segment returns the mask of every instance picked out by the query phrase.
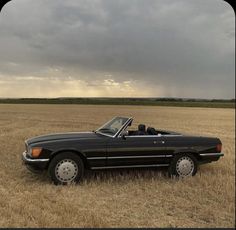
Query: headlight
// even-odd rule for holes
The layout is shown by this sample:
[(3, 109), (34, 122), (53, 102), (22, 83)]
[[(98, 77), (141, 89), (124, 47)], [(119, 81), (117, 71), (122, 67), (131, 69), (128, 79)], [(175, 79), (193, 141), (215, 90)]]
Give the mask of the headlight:
[(42, 150), (42, 148), (40, 147), (32, 147), (30, 151), (32, 157), (36, 158), (41, 154)]

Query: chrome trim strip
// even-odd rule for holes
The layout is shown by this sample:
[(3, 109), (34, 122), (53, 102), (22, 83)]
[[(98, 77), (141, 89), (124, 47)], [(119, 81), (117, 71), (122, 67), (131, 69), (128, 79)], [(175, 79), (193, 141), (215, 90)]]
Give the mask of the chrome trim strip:
[(108, 157), (108, 159), (122, 159), (137, 158), (153, 158), (166, 157), (166, 155), (149, 155), (145, 156), (141, 155), (143, 156), (120, 156)]
[(27, 152), (23, 152), (22, 154), (24, 161), (29, 162), (46, 162), (50, 160), (48, 159), (33, 159), (27, 158), (26, 153)]
[(164, 135), (138, 135), (126, 136), (124, 136), (128, 138), (129, 137), (165, 137), (180, 136), (184, 136), (180, 134), (179, 135), (175, 134), (177, 135), (173, 135), (169, 134), (171, 135), (166, 134)]
[(198, 154), (201, 156), (224, 156), (224, 153), (200, 153), (202, 154)]
[(98, 160), (113, 159), (128, 159), (143, 158), (157, 158), (164, 157), (162, 158), (167, 157), (171, 157), (174, 155), (149, 155), (145, 156), (142, 155), (138, 156), (121, 156), (105, 157), (89, 157), (86, 159), (91, 160)]
[(107, 159), (107, 157), (87, 157), (88, 160), (103, 160)]
[(91, 167), (91, 169), (106, 169), (121, 168), (133, 168), (148, 167), (162, 167), (169, 166), (169, 164), (155, 164), (151, 165), (135, 165), (119, 166), (106, 166), (102, 167), (104, 166), (98, 167)]
[[(151, 147), (129, 147), (125, 148), (127, 147), (108, 148), (108, 151), (110, 155), (108, 156), (116, 156), (112, 153), (117, 152), (122, 152), (125, 154), (121, 154), (119, 155), (124, 156), (128, 155), (128, 152), (131, 152), (130, 155), (134, 155), (134, 156), (138, 155), (137, 152), (149, 151), (149, 153), (144, 155), (153, 155), (153, 151), (154, 152), (158, 150), (161, 154), (162, 152), (162, 155), (165, 150), (165, 147), (149, 146)], [(141, 154), (143, 154), (142, 152)]]

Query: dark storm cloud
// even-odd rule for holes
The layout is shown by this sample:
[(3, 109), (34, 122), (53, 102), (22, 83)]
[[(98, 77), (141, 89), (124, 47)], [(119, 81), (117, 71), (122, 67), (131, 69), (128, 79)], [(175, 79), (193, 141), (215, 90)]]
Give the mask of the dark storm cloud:
[(7, 76), (36, 76), (45, 74), (46, 79), (48, 69), (55, 68), (60, 71), (62, 79), (63, 73), (75, 79), (86, 80), (88, 84), (94, 84), (94, 80), (105, 80), (108, 73), (115, 82), (122, 82), (126, 80), (143, 82), (146, 87), (151, 89), (153, 96), (160, 95), (155, 90), (155, 85), (164, 88), (164, 96), (209, 97), (234, 97), (234, 14), (232, 8), (222, 0), (197, 1), (193, 0), (129, 0), (78, 1), (46, 0), (23, 0), (10, 2), (4, 9), (0, 16), (0, 27), (1, 31), (0, 44), (0, 74)]

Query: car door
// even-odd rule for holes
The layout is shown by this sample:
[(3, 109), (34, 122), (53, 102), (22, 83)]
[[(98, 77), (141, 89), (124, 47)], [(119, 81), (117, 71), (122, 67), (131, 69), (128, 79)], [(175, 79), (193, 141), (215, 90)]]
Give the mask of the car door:
[(108, 140), (107, 147), (107, 166), (113, 167), (126, 166), (138, 166), (147, 165), (164, 164), (166, 161), (165, 146), (165, 142), (162, 136), (146, 135), (141, 136), (126, 136), (125, 138), (121, 137), (112, 138)]

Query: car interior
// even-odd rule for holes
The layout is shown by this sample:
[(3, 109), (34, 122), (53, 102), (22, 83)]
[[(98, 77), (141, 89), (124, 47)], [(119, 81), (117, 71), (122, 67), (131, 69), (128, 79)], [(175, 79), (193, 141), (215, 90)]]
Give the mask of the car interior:
[(128, 132), (128, 136), (133, 136), (148, 135), (165, 135), (169, 134), (168, 132), (160, 131), (161, 130), (156, 130), (156, 129), (152, 127), (147, 127), (147, 129), (145, 124), (139, 124), (138, 126), (138, 130), (129, 130)]

